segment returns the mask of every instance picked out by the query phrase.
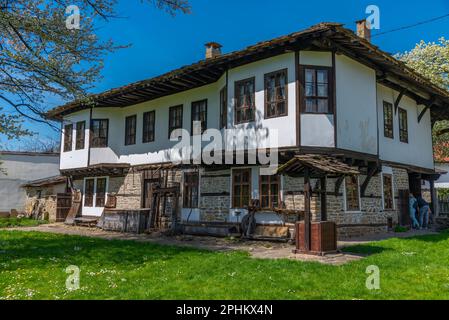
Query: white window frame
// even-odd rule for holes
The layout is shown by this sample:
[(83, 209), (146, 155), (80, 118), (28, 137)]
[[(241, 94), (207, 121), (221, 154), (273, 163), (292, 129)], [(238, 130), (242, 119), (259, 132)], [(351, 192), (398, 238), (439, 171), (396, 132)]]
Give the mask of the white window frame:
[[(83, 215), (101, 215), (104, 209), (104, 207), (97, 207), (96, 205), (97, 189), (97, 180), (100, 179), (105, 178), (106, 180), (105, 201), (105, 205), (108, 199), (109, 185), (109, 177), (107, 176), (100, 176), (98, 177), (85, 177), (83, 181), (83, 189), (82, 206), (83, 204), (82, 211)], [(93, 179), (94, 181), (93, 207), (86, 207), (85, 204), (85, 199), (86, 181), (90, 179)]]
[[(381, 175), (381, 185), (382, 205), (382, 210), (385, 211), (385, 210), (392, 211), (396, 210), (396, 206), (394, 185), (394, 177), (393, 172), (390, 168), (390, 170), (386, 170), (386, 172), (382, 172)], [(384, 175), (386, 175), (391, 176), (392, 192), (393, 204), (393, 208), (391, 209), (386, 209), (385, 207), (385, 203), (384, 184)]]
[(358, 195), (359, 209), (360, 210), (351, 210), (351, 211), (347, 209), (347, 199), (346, 194), (347, 196), (346, 179), (348, 177), (344, 177), (343, 190), (343, 198), (344, 212), (347, 213), (361, 213), (362, 211), (361, 195), (360, 188), (360, 176), (357, 176)]

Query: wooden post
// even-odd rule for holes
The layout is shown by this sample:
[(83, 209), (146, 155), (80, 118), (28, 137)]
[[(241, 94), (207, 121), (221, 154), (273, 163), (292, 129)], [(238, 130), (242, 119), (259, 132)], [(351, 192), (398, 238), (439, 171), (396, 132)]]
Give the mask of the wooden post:
[(310, 181), (309, 168), (306, 167), (304, 170), (304, 197), (305, 205), (304, 203), (305, 211), (305, 217), (304, 221), (305, 227), (304, 233), (305, 245), (306, 250), (308, 253), (311, 249), (311, 218), (310, 201), (311, 203), (310, 194)]
[(434, 215), (434, 217), (438, 217), (439, 216), (438, 199), (436, 195), (435, 184), (434, 180), (430, 180), (429, 182), (430, 186), (431, 202), (432, 202), (431, 207), (432, 212)]
[(327, 220), (327, 177), (325, 176), (320, 179), (321, 187), (320, 186), (321, 192), (321, 221), (326, 222)]

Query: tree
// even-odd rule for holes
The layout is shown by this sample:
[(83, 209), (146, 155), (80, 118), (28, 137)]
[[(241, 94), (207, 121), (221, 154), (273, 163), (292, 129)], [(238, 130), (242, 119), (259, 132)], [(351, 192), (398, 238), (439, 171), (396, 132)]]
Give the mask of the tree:
[[(422, 41), (415, 46), (415, 48), (408, 52), (398, 55), (398, 58), (404, 61), (409, 66), (427, 78), (438, 86), (449, 91), (449, 41), (444, 38), (440, 38), (437, 42), (431, 42), (427, 43)], [(438, 159), (447, 158), (449, 157), (449, 121), (438, 121), (433, 128), (433, 140), (435, 157)]]
[[(103, 66), (103, 59), (106, 54), (125, 46), (116, 45), (113, 40), (101, 41), (95, 34), (96, 22), (116, 17), (114, 10), (117, 0), (78, 0), (75, 7), (72, 0), (0, 0), (0, 108), (14, 110), (16, 114), (0, 117), (0, 131), (10, 139), (31, 134), (22, 128), (20, 120), (26, 118), (39, 122), (47, 123), (58, 130), (57, 126), (45, 119), (45, 101), (50, 95), (65, 100), (86, 99), (86, 93), (95, 81), (100, 80), (100, 72)], [(187, 0), (145, 0), (149, 3), (174, 15), (178, 13), (189, 13), (190, 8)]]

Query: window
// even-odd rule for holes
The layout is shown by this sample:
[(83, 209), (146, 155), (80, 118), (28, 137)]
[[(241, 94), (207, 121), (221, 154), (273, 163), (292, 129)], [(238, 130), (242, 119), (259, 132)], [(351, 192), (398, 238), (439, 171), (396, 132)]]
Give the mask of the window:
[(64, 126), (64, 152), (72, 151), (72, 142), (73, 128), (73, 124), (68, 124)]
[(398, 109), (399, 115), (399, 127), (400, 141), (404, 143), (408, 143), (408, 126), (407, 111), (401, 108)]
[(235, 83), (235, 120), (236, 124), (254, 121), (255, 119), (255, 78), (252, 78), (240, 81)]
[(260, 177), (260, 198), (261, 208), (268, 209), (273, 209), (279, 207), (279, 195), (280, 187), (279, 176), (277, 175), (269, 176), (265, 175)]
[(251, 169), (241, 169), (237, 170), (233, 170), (233, 185), (232, 183), (233, 191), (232, 195), (233, 197), (233, 208), (246, 208), (250, 205), (251, 183)]
[(319, 67), (311, 67), (307, 66), (302, 68), (304, 70), (301, 74), (303, 78), (302, 82), (304, 89), (302, 112), (305, 113), (331, 114), (333, 111), (332, 101), (333, 97), (333, 88), (331, 78), (331, 68)]
[(169, 140), (171, 135), (171, 134), (174, 130), (182, 128), (183, 109), (183, 105), (179, 105), (179, 106), (170, 107), (169, 112)]
[(265, 118), (270, 118), (283, 116), (287, 116), (287, 88), (288, 84), (287, 75), (287, 69), (282, 70), (268, 74), (265, 75)]
[(383, 188), (384, 208), (386, 210), (390, 210), (394, 209), (394, 207), (393, 200), (394, 202), (393, 193), (393, 186), (392, 175), (386, 174), (382, 174), (383, 178)]
[(76, 150), (80, 150), (85, 148), (85, 126), (86, 122), (84, 121), (80, 122), (77, 122), (76, 127), (76, 144), (75, 148)]
[(388, 138), (394, 139), (393, 117), (393, 105), (390, 103), (384, 101), (383, 103), (384, 123), (384, 136)]
[(108, 127), (109, 121), (106, 119), (93, 119), (91, 123), (91, 147), (94, 148), (104, 148), (108, 146)]
[(94, 194), (95, 184), (95, 179), (91, 178), (93, 179), (86, 179), (85, 182), (85, 193), (84, 206), (87, 207), (93, 207)]
[[(201, 101), (194, 102), (192, 103), (191, 114), (191, 119), (192, 121), (191, 125), (191, 129), (192, 135), (199, 135), (203, 133), (207, 128), (207, 100), (203, 100)], [(194, 127), (194, 122), (196, 121), (200, 121), (201, 123), (201, 132), (197, 132)]]
[(227, 102), (227, 86), (226, 86), (220, 90), (220, 129), (226, 128), (227, 126), (227, 107), (228, 109)]
[(101, 178), (85, 178), (84, 199), (84, 207), (97, 208), (102, 208), (106, 205), (107, 185), (108, 180), (106, 176)]
[(198, 198), (199, 180), (199, 176), (198, 172), (190, 172), (184, 174), (184, 178), (183, 199), (183, 207), (186, 208), (198, 208)]
[(345, 178), (345, 187), (346, 211), (360, 211), (359, 180), (357, 176), (350, 176)]
[(155, 111), (151, 111), (143, 114), (143, 133), (142, 142), (144, 143), (153, 142), (155, 139)]
[(96, 190), (96, 199), (95, 204), (96, 202), (96, 207), (103, 207), (105, 206), (106, 192), (106, 182), (107, 182), (106, 178), (99, 178), (97, 179)]
[(134, 116), (129, 116), (125, 118), (125, 145), (134, 145), (136, 142), (136, 123), (137, 119), (136, 115), (132, 115)]

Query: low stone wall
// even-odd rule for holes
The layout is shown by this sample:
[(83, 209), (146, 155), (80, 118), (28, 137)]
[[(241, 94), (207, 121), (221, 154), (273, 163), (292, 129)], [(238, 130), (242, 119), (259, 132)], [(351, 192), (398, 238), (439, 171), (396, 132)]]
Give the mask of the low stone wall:
[[(54, 191), (52, 187), (48, 187), (46, 188), (27, 188), (26, 190), (25, 211), (25, 215), (30, 216), (33, 214), (33, 209), (38, 208), (39, 215), (43, 220), (47, 220), (50, 222), (56, 222), (57, 214), (57, 196), (52, 192)], [(40, 195), (37, 193), (40, 192)]]

